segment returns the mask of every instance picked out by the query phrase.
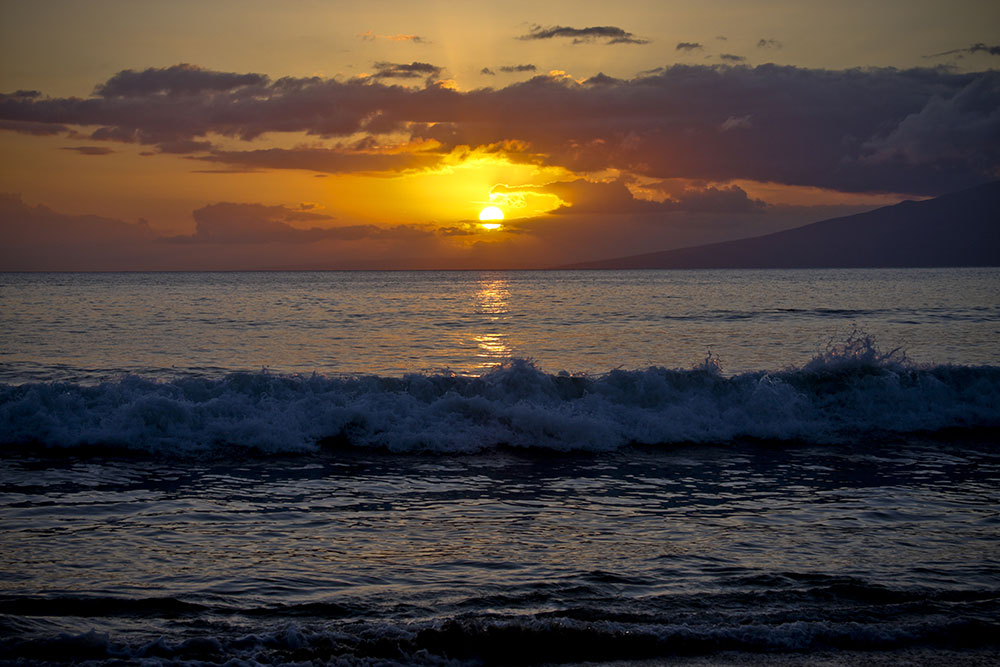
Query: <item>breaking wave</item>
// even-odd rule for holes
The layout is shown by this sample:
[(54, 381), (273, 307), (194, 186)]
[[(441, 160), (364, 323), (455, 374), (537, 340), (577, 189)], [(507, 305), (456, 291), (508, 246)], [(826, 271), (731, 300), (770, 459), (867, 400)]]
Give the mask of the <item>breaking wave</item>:
[(51, 447), (110, 446), (182, 457), (236, 446), (271, 453), (315, 451), (338, 444), (405, 452), (473, 452), (500, 445), (557, 450), (608, 451), (632, 444), (717, 443), (754, 439), (836, 444), (871, 436), (887, 436), (1000, 426), (1000, 366), (911, 365), (899, 351), (883, 353), (868, 336), (855, 335), (799, 368), (725, 376), (713, 356), (694, 369), (617, 370), (597, 376), (546, 373), (528, 360), (512, 360), (478, 378), (445, 373), (382, 377), (285, 376), (268, 373), (234, 373), (219, 379), (192, 377), (156, 381), (133, 375), (94, 386), (58, 382), (0, 385), (0, 441), (10, 444), (40, 444)]

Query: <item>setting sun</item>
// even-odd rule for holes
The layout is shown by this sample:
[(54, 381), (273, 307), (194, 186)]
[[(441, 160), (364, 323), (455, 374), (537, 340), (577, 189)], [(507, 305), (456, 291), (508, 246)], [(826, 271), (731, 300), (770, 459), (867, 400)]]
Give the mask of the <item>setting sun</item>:
[(479, 219), (482, 223), (481, 226), (486, 229), (491, 230), (499, 229), (501, 226), (500, 221), (504, 220), (504, 215), (501, 209), (495, 206), (489, 206), (481, 210), (479, 215)]
[(488, 206), (481, 211), (479, 215), (479, 221), (489, 221), (502, 220), (504, 219), (504, 215), (501, 209), (495, 206)]

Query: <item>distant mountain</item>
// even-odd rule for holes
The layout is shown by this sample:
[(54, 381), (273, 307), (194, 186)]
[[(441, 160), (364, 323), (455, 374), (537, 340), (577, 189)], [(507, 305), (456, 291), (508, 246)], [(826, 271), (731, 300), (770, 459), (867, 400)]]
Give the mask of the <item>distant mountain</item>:
[(909, 201), (859, 214), (827, 220), (759, 237), (577, 264), (565, 268), (612, 269), (771, 268), (903, 267), (964, 266), (1000, 266), (1000, 180), (959, 192), (920, 202)]

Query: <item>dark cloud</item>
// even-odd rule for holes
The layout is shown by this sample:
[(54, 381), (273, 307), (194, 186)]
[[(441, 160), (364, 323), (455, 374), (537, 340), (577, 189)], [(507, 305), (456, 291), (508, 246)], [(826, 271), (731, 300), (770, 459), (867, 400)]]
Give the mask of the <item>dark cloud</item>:
[(435, 77), (439, 76), (444, 69), (428, 63), (418, 62), (414, 62), (407, 64), (403, 63), (377, 62), (374, 65), (376, 72), (371, 77), (376, 79), (389, 78), (397, 78), (401, 79)]
[(657, 197), (653, 199), (637, 197), (623, 179), (606, 182), (594, 182), (582, 179), (559, 182), (539, 187), (534, 186), (516, 187), (498, 185), (491, 190), (491, 194), (507, 195), (521, 193), (555, 195), (566, 204), (553, 211), (552, 215), (621, 215), (646, 216), (649, 220), (663, 222), (666, 215), (680, 212), (689, 213), (717, 213), (738, 214), (763, 212), (767, 205), (764, 201), (750, 198), (746, 192), (738, 186), (719, 187), (661, 182), (635, 188)]
[(256, 203), (236, 203), (222, 202), (201, 207), (192, 213), (196, 224), (195, 234), (190, 235), (159, 237), (156, 241), (171, 244), (306, 244), (324, 241), (355, 241), (367, 239), (386, 240), (399, 240), (423, 238), (434, 236), (435, 232), (431, 229), (406, 225), (399, 225), (387, 228), (374, 225), (315, 226), (304, 228), (294, 226), (289, 223), (304, 222), (328, 222), (334, 220), (333, 216), (315, 212), (300, 204), (297, 208), (280, 205), (267, 205)]
[(94, 146), (74, 146), (70, 147), (62, 147), (62, 150), (74, 151), (80, 153), (81, 155), (96, 156), (106, 155), (114, 153), (116, 152), (108, 147)]
[(597, 85), (614, 85), (621, 84), (622, 80), (609, 76), (602, 72), (585, 80), (584, 85), (592, 86)]
[(671, 193), (673, 205), (677, 210), (701, 213), (760, 214), (767, 208), (767, 204), (763, 200), (751, 198), (742, 188), (734, 185), (729, 186), (694, 188), (687, 188), (682, 191)]
[(1000, 45), (987, 45), (983, 43), (976, 43), (967, 48), (958, 49), (954, 49), (938, 53), (922, 56), (925, 58), (935, 58), (958, 54), (959, 55), (981, 53), (986, 53), (990, 55), (1000, 55)]
[[(159, 236), (142, 220), (136, 223), (90, 215), (66, 215), (42, 206), (29, 207), (17, 195), (0, 195), (0, 270), (235, 270), (281, 268), (365, 268), (398, 266), (401, 260), (436, 253), (445, 234), (456, 230), (406, 225), (387, 227), (363, 224), (329, 225), (334, 219), (300, 204), (296, 207), (273, 206), (256, 203), (218, 203), (195, 210), (195, 233), (181, 236)], [(360, 248), (372, 259), (358, 259)], [(312, 222), (326, 225), (306, 227), (296, 226)]]
[(977, 79), (950, 98), (933, 97), (919, 112), (908, 115), (891, 131), (866, 142), (864, 162), (876, 165), (914, 165), (929, 166), (956, 161), (977, 160), (984, 174), (993, 168), (995, 177), (1000, 155), (1000, 75)]
[(782, 43), (774, 39), (767, 39), (761, 38), (757, 43), (757, 48), (775, 48), (780, 49), (783, 45)]
[(494, 76), (496, 75), (495, 71), (494, 71), (488, 67), (484, 67), (480, 70), (480, 74), (485, 75)]
[(127, 268), (147, 268), (149, 256), (145, 251), (157, 236), (142, 220), (137, 224), (93, 215), (70, 215), (59, 213), (44, 206), (28, 206), (16, 195), (0, 194), (0, 270), (91, 270), (117, 262), (135, 262)]
[[(990, 104), (968, 105), (966, 140), (951, 147), (937, 141), (925, 143), (939, 150), (916, 160), (901, 152), (892, 160), (872, 161), (880, 143), (911, 115), (919, 113), (936, 99), (951, 99), (967, 88), (979, 95), (997, 85), (1000, 73), (959, 74), (942, 70), (871, 69), (840, 72), (768, 65), (752, 68), (675, 66), (635, 80), (591, 86), (552, 77), (538, 77), (498, 91), (470, 96), (488, 99), (496, 115), (486, 124), (463, 112), (463, 122), (439, 123), (425, 133), (447, 145), (485, 143), (503, 135), (530, 143), (533, 152), (549, 156), (549, 162), (580, 171), (596, 171), (609, 167), (660, 178), (686, 177), (720, 181), (742, 178), (853, 191), (880, 191), (934, 194), (955, 190), (994, 178), (1000, 161), (1000, 144), (994, 137), (1000, 122)], [(898, 138), (918, 142), (917, 132), (933, 132), (932, 126), (922, 124)]]
[(186, 154), (209, 151), (214, 146), (211, 142), (191, 140), (187, 139), (180, 139), (180, 140), (160, 142), (157, 147), (161, 153), (182, 154)]
[(332, 220), (331, 216), (292, 209), (284, 206), (269, 206), (261, 204), (227, 203), (217, 203), (197, 209), (192, 213), (196, 223), (195, 235), (168, 237), (162, 241), (176, 243), (308, 243), (327, 238), (360, 238), (366, 234), (365, 226), (353, 226), (333, 229), (314, 227), (305, 230), (294, 227), (289, 222)]
[(558, 26), (552, 27), (532, 26), (527, 34), (521, 36), (517, 39), (526, 40), (537, 40), (557, 38), (571, 38), (573, 44), (577, 44), (602, 40), (607, 44), (647, 44), (648, 40), (638, 38), (632, 33), (628, 32), (621, 28), (613, 26), (602, 26), (582, 28), (577, 28)]
[(557, 183), (544, 187), (541, 191), (556, 195), (569, 204), (556, 210), (554, 214), (630, 214), (657, 217), (676, 212), (727, 213), (733, 214), (762, 212), (767, 206), (762, 200), (750, 198), (744, 190), (738, 186), (718, 187), (694, 187), (674, 184), (667, 182), (646, 186), (646, 190), (660, 194), (659, 200), (638, 199), (623, 180), (595, 183), (581, 179), (576, 181)]
[(967, 50), (971, 53), (984, 52), (990, 55), (1000, 55), (1000, 45), (993, 45), (989, 46), (982, 43), (976, 43)]
[(535, 72), (538, 68), (533, 64), (519, 64), (521, 65), (502, 66), (499, 68), (501, 72), (510, 73)]
[(743, 62), (747, 59), (743, 56), (732, 54), (726, 54), (724, 53), (719, 56), (721, 60), (729, 62)]
[[(225, 90), (204, 88), (202, 69), (178, 69), (172, 76), (195, 78), (189, 85), (177, 80), (174, 90), (203, 90), (197, 95), (150, 94), (79, 99), (0, 95), (0, 127), (37, 133), (85, 127), (93, 139), (161, 146), (161, 150), (209, 152), (201, 158), (225, 166), (245, 168), (297, 168), (329, 173), (385, 170), (389, 173), (437, 164), (441, 154), (459, 146), (482, 147), (510, 140), (530, 148), (510, 159), (554, 164), (585, 172), (611, 168), (654, 178), (692, 178), (718, 182), (745, 179), (855, 191), (883, 191), (935, 195), (995, 178), (1000, 165), (999, 71), (962, 73), (946, 69), (894, 69), (814, 70), (770, 64), (756, 67), (676, 66), (660, 69), (626, 80), (599, 75), (580, 83), (562, 74), (541, 75), (501, 88), (460, 92), (435, 86), (408, 88), (370, 79), (287, 78)], [(331, 149), (214, 150), (208, 147), (213, 135), (249, 140), (272, 132), (301, 132), (325, 138), (400, 132), (411, 135), (415, 146), (390, 153), (379, 151), (375, 143)], [(407, 69), (423, 77), (439, 68), (415, 62)], [(435, 153), (418, 147), (423, 139), (442, 143)], [(236, 74), (209, 79), (236, 82)]]
[(701, 43), (687, 42), (681, 42), (676, 44), (675, 50), (680, 51), (688, 51), (699, 50), (703, 49), (703, 45)]
[(11, 120), (0, 120), (0, 131), (4, 130), (11, 131), (38, 136), (43, 136), (59, 134), (69, 132), (69, 128), (61, 125), (42, 122)]
[(143, 71), (123, 70), (95, 88), (95, 94), (104, 97), (142, 97), (152, 95), (183, 96), (211, 92), (231, 91), (239, 88), (266, 84), (268, 80), (265, 75), (252, 73), (246, 74), (227, 73), (207, 70), (185, 63), (165, 68), (149, 68)]

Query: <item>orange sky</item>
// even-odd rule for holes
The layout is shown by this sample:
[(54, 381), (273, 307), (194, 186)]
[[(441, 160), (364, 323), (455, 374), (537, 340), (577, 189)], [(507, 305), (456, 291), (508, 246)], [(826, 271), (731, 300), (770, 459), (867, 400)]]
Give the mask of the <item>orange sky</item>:
[[(0, 270), (100, 269), (443, 268), (544, 267), (756, 235), (915, 197), (931, 196), (998, 177), (999, 50), (989, 28), (1000, 24), (1000, 8), (989, 2), (840, 3), (722, 1), (710, 3), (651, 2), (595, 3), (446, 3), (234, 2), (4, 2), (0, 46), (0, 246)], [(498, 230), (479, 225), (479, 211), (493, 204), (506, 216)]]

